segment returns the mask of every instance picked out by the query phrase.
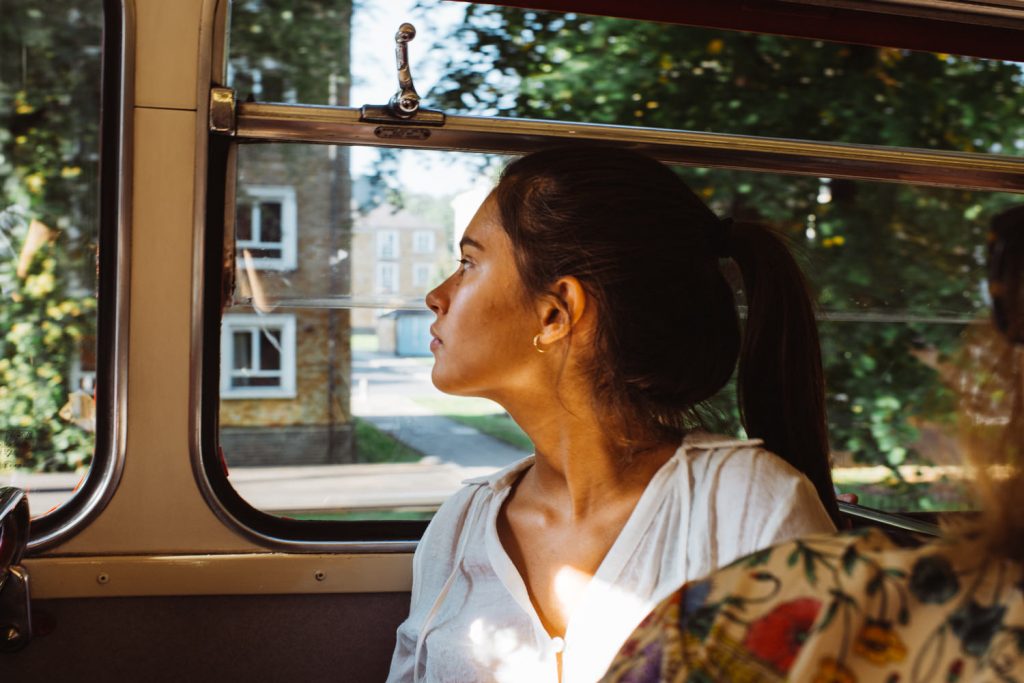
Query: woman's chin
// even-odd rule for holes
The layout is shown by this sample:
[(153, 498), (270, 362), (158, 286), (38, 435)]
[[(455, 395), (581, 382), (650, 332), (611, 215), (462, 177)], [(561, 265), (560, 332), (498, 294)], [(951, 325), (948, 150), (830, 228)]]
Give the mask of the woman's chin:
[(436, 361), (431, 373), (431, 381), (435, 388), (444, 393), (455, 396), (470, 397), (476, 397), (480, 395), (478, 392), (474, 391), (463, 382), (446, 375), (438, 367)]

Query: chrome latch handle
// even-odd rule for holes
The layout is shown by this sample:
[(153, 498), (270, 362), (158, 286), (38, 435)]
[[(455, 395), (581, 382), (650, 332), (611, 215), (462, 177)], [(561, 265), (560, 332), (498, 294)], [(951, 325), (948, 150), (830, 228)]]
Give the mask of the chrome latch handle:
[(422, 126), (440, 126), (444, 124), (445, 116), (441, 111), (421, 108), (421, 99), (415, 88), (411, 70), (408, 48), (408, 43), (416, 37), (416, 28), (410, 23), (406, 22), (401, 24), (395, 36), (395, 52), (399, 89), (391, 98), (387, 105), (364, 105), (360, 111), (360, 120), (364, 122), (392, 124), (408, 124)]
[(416, 28), (411, 23), (402, 23), (395, 36), (395, 43), (396, 65), (398, 74), (399, 90), (390, 100), (389, 105), (394, 115), (401, 118), (408, 118), (416, 114), (420, 106), (420, 97), (415, 89), (408, 56), (408, 43), (416, 37)]

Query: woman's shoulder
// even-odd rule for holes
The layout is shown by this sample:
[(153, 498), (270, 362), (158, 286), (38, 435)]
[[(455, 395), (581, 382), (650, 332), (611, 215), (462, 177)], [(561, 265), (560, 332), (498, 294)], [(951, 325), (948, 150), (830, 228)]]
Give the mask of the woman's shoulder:
[(769, 496), (776, 496), (778, 487), (791, 488), (809, 482), (802, 473), (782, 458), (764, 447), (761, 439), (740, 439), (705, 433), (688, 435), (684, 442), (685, 451), (696, 480), (700, 482), (713, 483), (716, 490), (721, 494), (732, 495), (734, 487), (739, 486), (746, 490), (755, 488)]

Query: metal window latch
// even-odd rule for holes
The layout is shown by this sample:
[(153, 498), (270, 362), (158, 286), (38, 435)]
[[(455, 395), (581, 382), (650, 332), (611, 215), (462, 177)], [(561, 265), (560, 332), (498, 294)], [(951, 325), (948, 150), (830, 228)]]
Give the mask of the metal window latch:
[(416, 32), (415, 27), (409, 23), (402, 23), (395, 36), (395, 49), (399, 88), (387, 105), (364, 105), (360, 111), (360, 120), (364, 122), (391, 124), (405, 124), (421, 126), (442, 126), (445, 121), (445, 115), (441, 111), (421, 108), (421, 99), (415, 89), (408, 56), (408, 43), (415, 38)]
[(211, 89), (209, 108), (209, 128), (211, 132), (233, 137), (236, 132), (236, 106), (235, 91), (225, 87), (215, 87)]
[(28, 541), (29, 519), (28, 501), (23, 491), (13, 487), (0, 487), (0, 653), (13, 652), (22, 649), (32, 639), (32, 628), (30, 604), (29, 577), (27, 572), (19, 563)]

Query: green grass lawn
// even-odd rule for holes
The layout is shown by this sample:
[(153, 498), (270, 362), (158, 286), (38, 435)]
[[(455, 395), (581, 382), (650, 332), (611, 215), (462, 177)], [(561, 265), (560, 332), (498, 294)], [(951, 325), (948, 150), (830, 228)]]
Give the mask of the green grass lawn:
[(413, 449), (378, 429), (368, 422), (354, 417), (356, 463), (390, 463), (417, 462), (423, 457), (422, 453)]
[(511, 418), (496, 403), (483, 399), (451, 397), (419, 397), (415, 401), (439, 415), (453, 420), (522, 450), (530, 452), (534, 450), (533, 444), (527, 436)]

